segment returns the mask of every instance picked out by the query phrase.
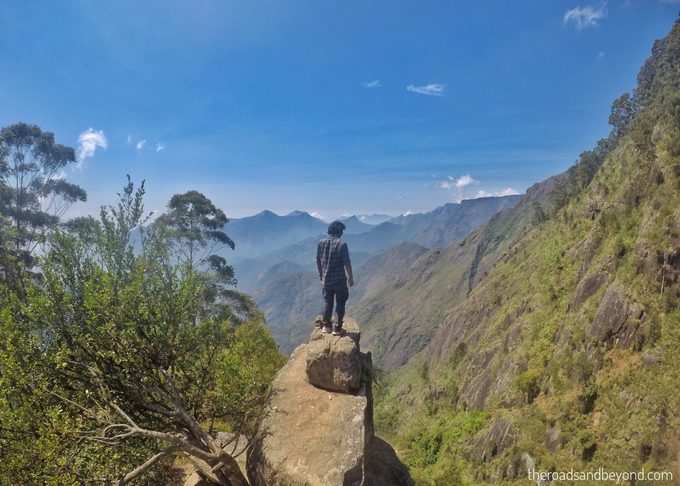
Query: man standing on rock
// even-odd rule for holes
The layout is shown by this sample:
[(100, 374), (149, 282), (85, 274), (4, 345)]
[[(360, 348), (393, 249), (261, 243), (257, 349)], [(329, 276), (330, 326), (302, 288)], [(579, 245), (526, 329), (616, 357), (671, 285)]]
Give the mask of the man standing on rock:
[(319, 242), (317, 250), (317, 267), (319, 276), (322, 283), (323, 295), (325, 302), (325, 307), (322, 319), (319, 323), (324, 334), (331, 331), (331, 321), (334, 303), (337, 316), (337, 320), (333, 326), (332, 335), (342, 335), (342, 329), (346, 302), (349, 296), (348, 284), (351, 288), (354, 284), (352, 269), (347, 244), (340, 239), (346, 227), (341, 221), (333, 221), (328, 228), (328, 237)]

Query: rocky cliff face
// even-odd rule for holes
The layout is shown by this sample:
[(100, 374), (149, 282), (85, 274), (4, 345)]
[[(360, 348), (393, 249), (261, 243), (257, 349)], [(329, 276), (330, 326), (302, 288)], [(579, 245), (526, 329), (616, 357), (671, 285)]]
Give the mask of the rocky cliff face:
[(321, 334), (318, 330), (313, 332), (309, 342), (298, 347), (276, 377), (266, 415), (262, 422), (258, 439), (250, 451), (247, 461), (248, 478), (253, 486), (285, 486), (297, 485), (320, 486), (399, 486), (412, 484), (408, 471), (398, 459), (393, 449), (383, 440), (375, 436), (373, 426), (372, 375), (370, 354), (361, 353), (359, 346), (359, 329), (353, 321), (346, 322), (348, 334), (341, 337)]

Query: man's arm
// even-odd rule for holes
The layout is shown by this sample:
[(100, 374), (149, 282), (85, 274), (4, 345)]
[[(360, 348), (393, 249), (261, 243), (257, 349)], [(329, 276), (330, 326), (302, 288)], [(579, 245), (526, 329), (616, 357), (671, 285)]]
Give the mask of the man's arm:
[(320, 242), (317, 247), (317, 253), (316, 260), (318, 273), (320, 280), (323, 280), (322, 268), (321, 261), (321, 242)]
[(354, 281), (351, 262), (347, 245), (345, 243), (342, 248), (343, 248), (342, 252), (343, 258), (343, 263), (348, 280), (348, 284), (350, 287), (354, 286)]

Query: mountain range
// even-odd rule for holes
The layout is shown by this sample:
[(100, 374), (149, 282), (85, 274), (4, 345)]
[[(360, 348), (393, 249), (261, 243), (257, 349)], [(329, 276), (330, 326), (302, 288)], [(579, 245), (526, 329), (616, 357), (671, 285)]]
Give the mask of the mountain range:
[[(263, 312), (281, 351), (288, 353), (305, 340), (309, 331), (309, 323), (320, 310), (320, 287), (314, 262), (318, 240), (324, 236), (326, 225), (305, 213), (296, 212), (286, 216), (278, 216), (270, 211), (230, 223), (227, 228), (237, 245), (237, 257), (233, 258), (240, 289), (252, 295)], [(351, 293), (350, 310), (365, 298), (370, 298), (395, 281), (415, 259), (432, 248), (444, 246), (463, 237), (501, 211), (511, 208), (520, 200), (520, 195), (477, 199), (447, 204), (425, 213), (401, 216), (374, 226), (363, 224), (357, 216), (343, 220), (347, 226), (347, 234), (342, 237), (349, 245), (357, 283)], [(248, 258), (240, 258), (238, 250), (245, 226), (253, 242), (268, 235), (267, 245), (271, 249), (279, 247), (271, 252)], [(300, 228), (308, 228), (312, 231), (320, 226), (325, 230), (292, 244), (285, 244), (301, 234)], [(277, 231), (272, 231), (267, 225), (273, 221)]]

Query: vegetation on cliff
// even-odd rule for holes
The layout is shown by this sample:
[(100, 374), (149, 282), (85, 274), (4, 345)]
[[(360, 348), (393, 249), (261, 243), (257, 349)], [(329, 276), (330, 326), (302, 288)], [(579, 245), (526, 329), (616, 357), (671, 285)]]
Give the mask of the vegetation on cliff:
[[(637, 89), (615, 101), (610, 119), (612, 135), (582, 155), (574, 168), (550, 181), (550, 186), (538, 199), (529, 193), (513, 212), (501, 214), (462, 244), (475, 247), (478, 263), (493, 255), (484, 266), (462, 264), (470, 285), (464, 299), (453, 298), (425, 350), (384, 380), (378, 400), (378, 429), (392, 439), (421, 484), (524, 483), (529, 463), (544, 471), (607, 469), (615, 471), (672, 470), (678, 454), (677, 437), (680, 376), (677, 349), (680, 344), (680, 76), (680, 24), (676, 24), (668, 36), (657, 43), (639, 75)], [(520, 216), (524, 224), (505, 233), (497, 230)], [(429, 304), (411, 301), (415, 311)], [(479, 241), (496, 232), (481, 248)]]
[(129, 179), (114, 206), (102, 208), (99, 218), (79, 218), (61, 224), (48, 195), (69, 203), (86, 198), (83, 190), (66, 182), (60, 170), (75, 161), (72, 150), (55, 144), (53, 135), (22, 123), (0, 132), (0, 191), (3, 196), (0, 208), (0, 452), (0, 476), (2, 484), (82, 484), (94, 481), (106, 483), (170, 484), (175, 460), (181, 455), (216, 484), (246, 484), (232, 456), (214, 439), (219, 429), (252, 438), (274, 374), (283, 363), (276, 346), (250, 300), (233, 289), (234, 275), (224, 258), (208, 253), (209, 242), (234, 246), (222, 229), (227, 220), (223, 212), (197, 191), (173, 197), (166, 214), (151, 224), (143, 208), (144, 184), (136, 189)]

